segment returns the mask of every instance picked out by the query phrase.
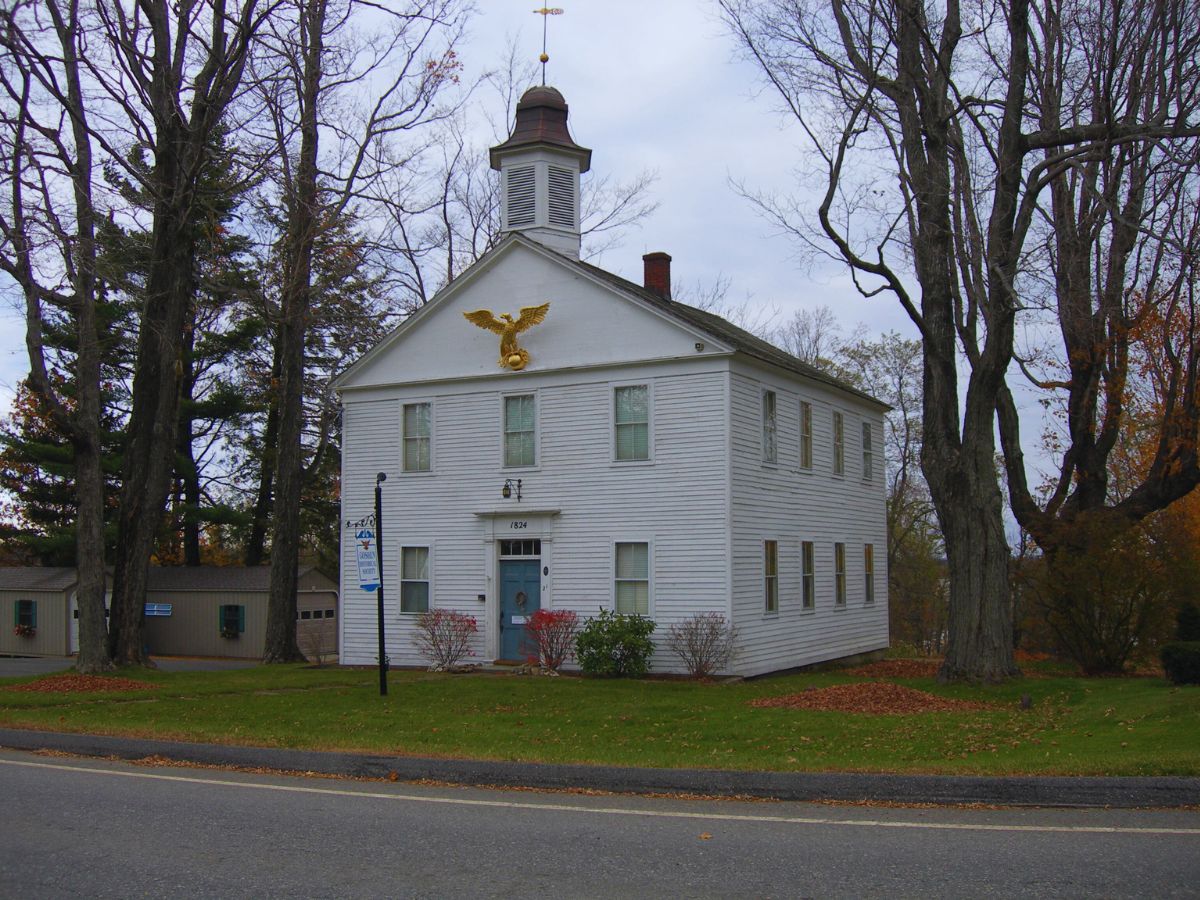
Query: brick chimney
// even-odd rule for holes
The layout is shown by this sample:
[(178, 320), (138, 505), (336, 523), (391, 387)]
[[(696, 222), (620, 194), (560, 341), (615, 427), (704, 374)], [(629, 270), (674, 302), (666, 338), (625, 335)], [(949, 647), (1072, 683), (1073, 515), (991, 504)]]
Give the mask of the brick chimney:
[(664, 252), (659, 251), (643, 255), (644, 267), (644, 287), (666, 300), (671, 300), (671, 256)]

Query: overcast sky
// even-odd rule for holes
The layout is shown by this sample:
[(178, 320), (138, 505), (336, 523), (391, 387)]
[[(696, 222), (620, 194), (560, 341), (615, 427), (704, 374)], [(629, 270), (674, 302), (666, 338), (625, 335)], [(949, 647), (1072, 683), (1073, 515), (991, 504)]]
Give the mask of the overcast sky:
[[(865, 321), (873, 334), (893, 328), (910, 335), (913, 329), (896, 302), (885, 296), (866, 302), (855, 293), (841, 270), (809, 272), (795, 263), (792, 245), (773, 231), (730, 186), (731, 177), (768, 192), (786, 192), (795, 183), (792, 172), (804, 150), (799, 135), (777, 114), (771, 95), (758, 92), (754, 68), (736, 59), (734, 44), (717, 19), (715, 4), (690, 0), (562, 0), (563, 15), (549, 17), (549, 56), (546, 82), (561, 90), (570, 107), (570, 127), (575, 141), (594, 150), (592, 173), (623, 181), (651, 168), (659, 175), (652, 194), (661, 206), (617, 248), (592, 261), (632, 280), (641, 281), (642, 253), (661, 250), (672, 254), (675, 282), (687, 285), (730, 278), (730, 300), (777, 309), (784, 318), (800, 307), (830, 305), (848, 329)], [(469, 76), (498, 66), (510, 36), (531, 60), (541, 52), (542, 19), (531, 0), (483, 0), (460, 55)], [(10, 283), (5, 283), (0, 314), (0, 414), (7, 413), (15, 384), (27, 370), (22, 316)]]

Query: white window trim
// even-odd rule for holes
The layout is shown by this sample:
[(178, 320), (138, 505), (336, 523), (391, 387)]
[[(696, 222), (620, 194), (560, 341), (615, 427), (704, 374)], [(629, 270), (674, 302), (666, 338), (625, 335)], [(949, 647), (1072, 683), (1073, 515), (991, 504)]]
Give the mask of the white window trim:
[[(400, 420), (399, 427), (400, 433), (399, 464), (398, 468), (401, 476), (406, 477), (426, 477), (436, 474), (436, 448), (435, 444), (437, 405), (433, 398), (412, 398), (400, 400)], [(430, 409), (429, 422), (429, 468), (425, 470), (407, 470), (404, 465), (404, 443), (405, 439), (404, 420), (404, 410), (406, 406), (420, 405), (428, 404)]]
[(609, 562), (610, 582), (609, 608), (612, 612), (617, 613), (616, 585), (617, 581), (616, 564), (616, 546), (621, 543), (630, 544), (647, 544), (647, 587), (648, 593), (646, 618), (653, 619), (656, 611), (655, 594), (655, 545), (652, 538), (644, 535), (627, 535), (613, 538), (609, 541), (610, 558)]
[[(831, 410), (831, 447), (832, 451), (831, 470), (834, 477), (839, 478), (845, 478), (845, 459), (846, 441), (845, 414), (838, 410)], [(841, 426), (841, 437), (839, 443), (838, 434), (838, 424), (840, 420)]]
[(406, 580), (416, 582), (421, 579), (403, 579), (403, 549), (408, 548), (422, 548), (427, 551), (428, 585), (428, 598), (427, 611), (433, 611), (436, 607), (434, 595), (435, 555), (433, 542), (428, 540), (413, 539), (415, 540), (402, 540), (397, 544), (396, 577), (396, 611), (401, 620), (408, 620), (421, 614), (420, 612), (411, 612), (402, 610), (403, 592), (403, 585)]
[[(763, 387), (760, 391), (759, 418), (760, 460), (763, 466), (770, 467), (778, 467), (780, 452), (780, 425), (779, 392), (769, 387)], [(767, 456), (766, 427), (767, 419), (766, 414), (767, 398), (769, 394), (772, 398), (774, 425), (774, 458), (770, 460)]]
[[(520, 391), (502, 392), (499, 399), (500, 432), (499, 463), (501, 468), (508, 471), (535, 472), (541, 468), (542, 455), (540, 418), (541, 404), (538, 389)], [(534, 406), (534, 452), (535, 460), (532, 465), (522, 465), (510, 466), (506, 464), (505, 440), (506, 436), (505, 425), (506, 402), (509, 397), (533, 396)]]
[[(804, 615), (810, 615), (815, 613), (817, 604), (817, 574), (818, 570), (816, 549), (817, 545), (815, 538), (802, 537), (797, 542), (799, 581), (799, 591), (798, 596), (800, 613)], [(806, 606), (804, 602), (804, 582), (805, 578), (804, 563), (804, 548), (805, 542), (812, 547), (812, 605)]]
[[(781, 603), (781, 594), (782, 568), (780, 548), (785, 543), (776, 536), (764, 536), (760, 542), (760, 560), (761, 583), (763, 590), (761, 597), (763, 604), (761, 608), (763, 616), (769, 618), (777, 617), (780, 611)], [(776, 571), (774, 576), (775, 584), (775, 609), (769, 609), (766, 604), (767, 595), (766, 586), (768, 577), (766, 562), (766, 545), (769, 541), (774, 543), (776, 552)]]
[[(812, 401), (801, 397), (797, 406), (798, 415), (797, 468), (800, 472), (811, 473), (814, 468), (814, 458), (815, 454), (813, 420), (813, 413), (814, 405)], [(806, 405), (808, 409), (809, 415), (808, 447), (809, 451), (807, 465), (804, 460), (804, 409)]]
[[(609, 424), (607, 437), (609, 444), (610, 464), (615, 467), (632, 467), (653, 465), (655, 460), (655, 442), (654, 438), (655, 424), (655, 398), (654, 383), (652, 379), (642, 379), (610, 382), (607, 383), (607, 396)], [(644, 386), (647, 391), (647, 447), (648, 455), (647, 459), (625, 460), (618, 459), (616, 455), (616, 389), (621, 388)]]

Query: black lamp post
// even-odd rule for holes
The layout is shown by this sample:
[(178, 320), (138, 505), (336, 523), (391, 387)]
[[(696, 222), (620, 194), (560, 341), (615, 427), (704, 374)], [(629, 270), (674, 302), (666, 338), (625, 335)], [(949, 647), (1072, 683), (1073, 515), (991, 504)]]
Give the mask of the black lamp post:
[(387, 696), (387, 680), (388, 662), (385, 649), (384, 593), (383, 580), (383, 553), (381, 485), (386, 479), (386, 473), (381, 472), (377, 474), (375, 485), (375, 531), (379, 581), (377, 592), (378, 641), (379, 677), (380, 696)]

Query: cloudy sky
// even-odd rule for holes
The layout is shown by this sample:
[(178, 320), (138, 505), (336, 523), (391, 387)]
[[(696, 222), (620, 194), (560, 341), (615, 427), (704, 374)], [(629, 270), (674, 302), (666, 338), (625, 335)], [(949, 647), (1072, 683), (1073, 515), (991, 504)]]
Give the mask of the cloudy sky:
[[(834, 309), (847, 328), (866, 321), (872, 333), (894, 328), (910, 335), (912, 328), (895, 302), (884, 296), (868, 302), (857, 296), (840, 270), (810, 272), (795, 263), (792, 248), (729, 186), (732, 178), (766, 191), (787, 191), (794, 182), (792, 171), (804, 150), (799, 135), (778, 115), (770, 95), (758, 92), (754, 69), (736, 58), (734, 45), (717, 18), (715, 4), (690, 0), (562, 0), (563, 15), (549, 17), (548, 83), (562, 91), (570, 107), (570, 126), (576, 141), (593, 149), (593, 173), (622, 180), (649, 168), (659, 175), (652, 194), (661, 206), (618, 247), (594, 262), (635, 281), (641, 279), (641, 254), (661, 250), (671, 253), (676, 282), (710, 284), (722, 276), (731, 280), (729, 299), (778, 310), (784, 318), (800, 307), (826, 305)], [(497, 67), (511, 38), (533, 60), (541, 50), (542, 19), (531, 0), (480, 0), (480, 10), (460, 54), (469, 75)], [(14, 387), (27, 368), (23, 342), (23, 322), (10, 283), (0, 287), (0, 414), (7, 412)]]

